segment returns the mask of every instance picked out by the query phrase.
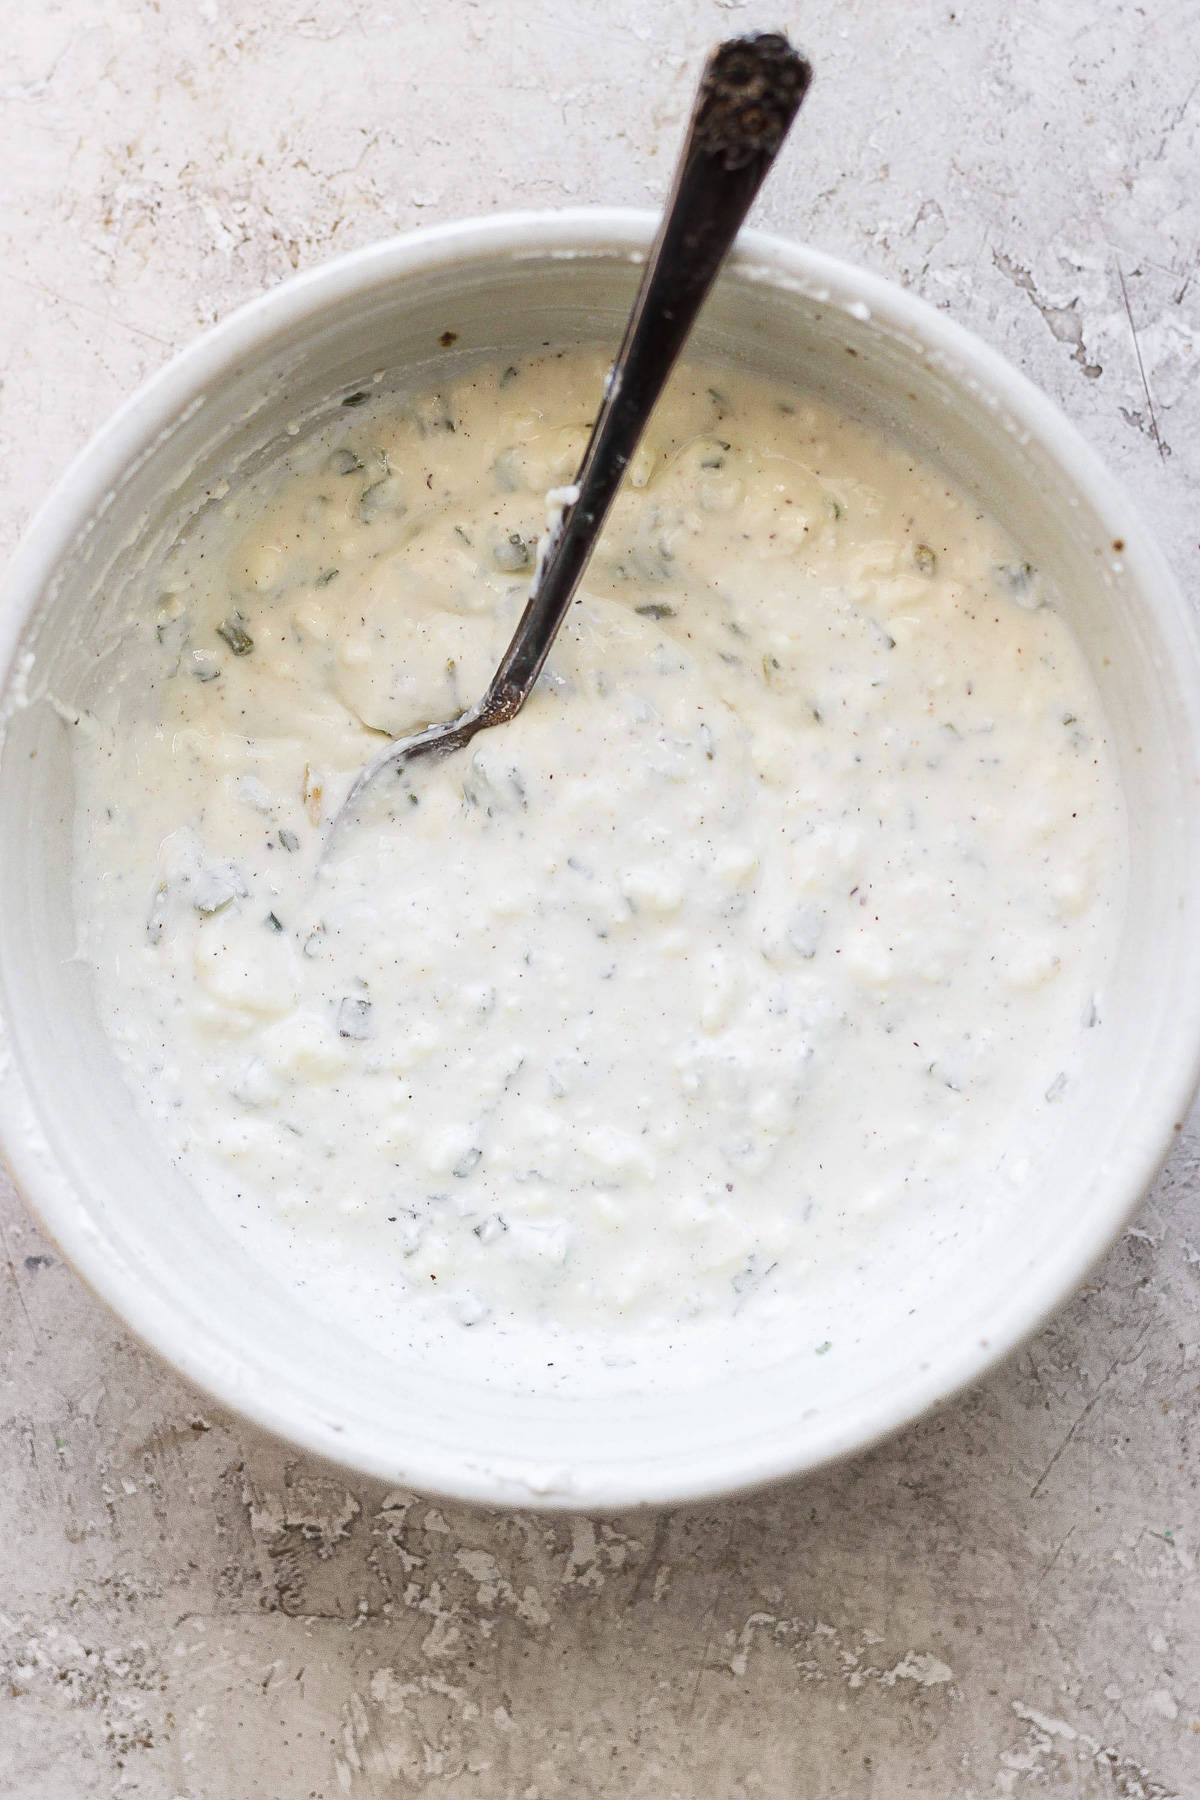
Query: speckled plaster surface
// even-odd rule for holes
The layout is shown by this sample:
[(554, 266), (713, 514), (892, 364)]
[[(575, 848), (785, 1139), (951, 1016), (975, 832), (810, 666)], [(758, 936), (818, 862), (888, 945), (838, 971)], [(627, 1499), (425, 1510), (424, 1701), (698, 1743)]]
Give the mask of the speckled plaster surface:
[[(1192, 1123), (1140, 1217), (1072, 1305), (1005, 1369), (935, 1418), (852, 1464), (762, 1498), (597, 1521), (475, 1513), (330, 1475), (218, 1413), (182, 1387), (105, 1316), (0, 1187), (0, 1798), (46, 1800), (134, 1794), (154, 1800), (328, 1800), (418, 1794), (454, 1800), (900, 1800), (1055, 1794), (1090, 1800), (1200, 1796), (1200, 1441), (1200, 1130)], [(0, 50), (0, 550), (7, 553), (37, 497), (117, 400), (206, 323), (295, 270), (392, 231), (501, 207), (660, 198), (701, 50), (713, 36), (780, 17), (739, 0), (470, 0), (366, 6), (362, 0), (9, 1)], [(1199, 17), (1193, 4), (1049, 0), (812, 0), (790, 20), (819, 66), (809, 109), (758, 217), (908, 283), (1002, 349), (1062, 404), (1129, 483), (1194, 591), (1200, 461)]]

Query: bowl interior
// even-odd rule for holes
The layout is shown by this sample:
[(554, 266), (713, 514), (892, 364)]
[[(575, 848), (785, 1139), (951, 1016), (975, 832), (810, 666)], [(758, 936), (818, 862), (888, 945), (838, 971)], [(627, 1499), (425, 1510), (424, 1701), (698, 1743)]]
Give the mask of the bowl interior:
[(14, 629), (0, 775), (0, 989), (7, 1046), (0, 1046), (0, 1124), (16, 1175), (62, 1249), (136, 1331), (220, 1399), (314, 1450), (427, 1490), (519, 1503), (613, 1505), (715, 1492), (800, 1469), (867, 1442), (975, 1375), (1066, 1294), (1121, 1223), (1152, 1173), (1193, 1081), (1197, 1042), (1197, 660), (1180, 598), (1141, 527), (1067, 425), (1003, 365), (905, 296), (822, 259), (751, 237), (721, 282), (693, 342), (691, 356), (778, 377), (888, 429), (976, 494), (1056, 579), (1100, 691), (1128, 803), (1132, 880), (1090, 1085), (1064, 1098), (1060, 1141), (1036, 1189), (997, 1211), (963, 1201), (952, 1220), (907, 1221), (881, 1236), (868, 1269), (848, 1271), (814, 1299), (800, 1338), (771, 1363), (743, 1366), (734, 1340), (721, 1367), (636, 1369), (589, 1393), (546, 1387), (536, 1375), (486, 1384), (464, 1360), (386, 1359), (319, 1319), (205, 1210), (147, 1138), (99, 1025), (86, 967), (77, 958), (70, 869), (74, 818), (69, 719), (121, 647), (122, 595), (219, 481), (279, 447), (288, 432), (374, 380), (420, 390), (479, 360), (528, 354), (542, 346), (615, 345), (623, 327), (649, 225), (635, 216), (514, 223), (428, 234), (348, 260), (256, 305), (200, 345), (132, 404), (70, 475), (33, 532), (11, 583)]

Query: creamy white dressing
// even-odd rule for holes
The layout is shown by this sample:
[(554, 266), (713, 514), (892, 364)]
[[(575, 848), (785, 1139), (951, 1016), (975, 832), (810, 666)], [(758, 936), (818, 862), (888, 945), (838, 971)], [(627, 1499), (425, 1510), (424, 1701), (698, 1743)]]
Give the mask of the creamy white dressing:
[(107, 1030), (154, 1129), (199, 1193), (321, 1309), (411, 1342), (447, 1327), (615, 1342), (716, 1329), (733, 1313), (776, 1329), (825, 1276), (917, 1210), (969, 1216), (1035, 1178), (1060, 1096), (1082, 1076), (1102, 1002), (1122, 877), (1123, 812), (1094, 689), (1049, 588), (1002, 531), (938, 473), (826, 407), (738, 374), (685, 368), (658, 413), (542, 680), (520, 717), (402, 784), (385, 777), (323, 863), (327, 826), (355, 770), (390, 736), (452, 714), (481, 693), (522, 607), (550, 489), (572, 477), (605, 371), (598, 356), (566, 356), (480, 373), (418, 400), (365, 399), (212, 504), (173, 549), (155, 591), (132, 596), (128, 670), (79, 739), (78, 917)]

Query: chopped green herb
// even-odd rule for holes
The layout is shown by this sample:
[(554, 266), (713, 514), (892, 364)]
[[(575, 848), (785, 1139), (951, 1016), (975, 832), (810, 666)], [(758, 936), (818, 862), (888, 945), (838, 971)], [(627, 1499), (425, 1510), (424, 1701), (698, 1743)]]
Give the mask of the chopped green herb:
[(676, 609), (664, 603), (648, 603), (637, 606), (634, 610), (637, 615), (656, 621), (676, 617)]
[(282, 933), (284, 929), (283, 924), (276, 914), (273, 911), (268, 913), (265, 923), (274, 933)]
[(820, 1355), (826, 1355), (832, 1348), (832, 1344), (831, 1340), (826, 1340), (815, 1348), (815, 1354)]
[(299, 850), (300, 842), (296, 833), (288, 828), (280, 828), (278, 835), (281, 846), (287, 851), (293, 853)]
[(246, 630), (241, 615), (235, 611), (229, 618), (217, 626), (217, 634), (227, 643), (234, 656), (245, 656), (253, 650), (254, 640)]
[(523, 537), (519, 532), (511, 531), (494, 545), (492, 553), (495, 564), (502, 571), (512, 573), (532, 566), (536, 545), (534, 539)]
[(405, 510), (402, 485), (397, 475), (389, 474), (367, 484), (360, 497), (357, 512), (360, 522), (371, 524), (385, 513), (402, 514)]
[(479, 1147), (471, 1147), (453, 1168), (452, 1173), (457, 1179), (466, 1179), (478, 1166), (482, 1160), (483, 1152)]
[(918, 543), (913, 549), (913, 560), (918, 572), (927, 577), (932, 577), (936, 570), (937, 564), (937, 556), (933, 549), (925, 543)]
[(221, 911), (237, 899), (246, 897), (249, 891), (244, 876), (235, 864), (229, 862), (214, 865), (202, 871), (193, 881), (192, 900), (196, 911), (206, 918)]
[(334, 566), (322, 571), (316, 576), (314, 585), (319, 588), (327, 587), (339, 574), (340, 570)]
[(365, 404), (370, 397), (368, 390), (357, 390), (343, 398), (341, 403), (343, 407), (353, 408)]

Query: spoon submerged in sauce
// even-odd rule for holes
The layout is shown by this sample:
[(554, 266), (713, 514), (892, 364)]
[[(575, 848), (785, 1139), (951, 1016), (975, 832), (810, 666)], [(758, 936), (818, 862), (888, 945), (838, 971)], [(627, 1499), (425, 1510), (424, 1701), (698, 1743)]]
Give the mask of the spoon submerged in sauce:
[(483, 698), (459, 716), (390, 743), (358, 772), (332, 824), (331, 838), (353, 812), (368, 787), (384, 772), (405, 770), (419, 758), (446, 754), (465, 746), (480, 730), (512, 720), (533, 689), (577, 589), (621, 483), (657, 401), (718, 272), (806, 94), (812, 68), (780, 34), (764, 33), (726, 41), (714, 50), (704, 69), (664, 216), (647, 262), (626, 331), (574, 484), (549, 497), (560, 508), (538, 562), (527, 601), (511, 641)]

